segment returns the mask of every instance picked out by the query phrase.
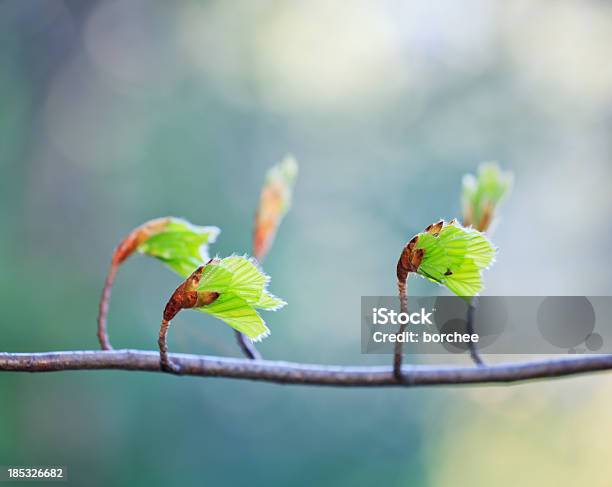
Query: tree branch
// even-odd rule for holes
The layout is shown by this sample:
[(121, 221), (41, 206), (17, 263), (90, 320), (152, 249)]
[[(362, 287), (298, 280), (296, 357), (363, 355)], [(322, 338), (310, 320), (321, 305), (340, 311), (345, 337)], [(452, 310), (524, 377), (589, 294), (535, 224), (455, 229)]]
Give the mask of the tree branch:
[[(178, 364), (182, 375), (243, 379), (288, 384), (319, 385), (346, 387), (411, 386), (503, 383), (568, 376), (612, 369), (612, 355), (598, 355), (558, 358), (510, 364), (491, 365), (483, 367), (404, 365), (402, 369), (402, 380), (398, 381), (394, 375), (392, 366), (358, 366), (318, 365), (264, 360), (258, 361), (253, 360), (182, 354), (170, 354), (171, 360)], [(27, 372), (45, 372), (75, 370), (110, 369), (161, 372), (159, 352), (132, 350), (116, 350), (112, 351), (70, 351), (35, 353), (0, 353), (0, 371)]]

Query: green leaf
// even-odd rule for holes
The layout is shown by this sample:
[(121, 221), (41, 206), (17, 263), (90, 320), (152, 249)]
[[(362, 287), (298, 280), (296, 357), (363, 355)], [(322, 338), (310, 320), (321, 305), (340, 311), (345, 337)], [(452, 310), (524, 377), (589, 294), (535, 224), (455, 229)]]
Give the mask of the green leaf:
[(258, 302), (254, 304), (255, 307), (261, 309), (272, 311), (275, 311), (285, 306), (287, 303), (282, 299), (277, 297), (266, 291), (264, 291)]
[(490, 241), (480, 232), (471, 228), (466, 228), (456, 223), (444, 223), (440, 231), (437, 235), (427, 232), (419, 233), (415, 249), (424, 249), (424, 254), (422, 260), (417, 270), (418, 274), (432, 281), (447, 287), (455, 294), (462, 297), (469, 297), (477, 295), (483, 289), (482, 278), (482, 271), (492, 264), (496, 250)]
[(198, 288), (199, 291), (212, 291), (220, 293), (225, 293), (229, 288), (231, 284), (233, 276), (231, 272), (222, 267), (218, 262), (212, 261), (214, 262), (204, 267)]
[(254, 304), (259, 301), (270, 279), (253, 261), (245, 256), (231, 256), (222, 260), (219, 265), (232, 274), (232, 279), (229, 286), (229, 290), (235, 293), (244, 299), (250, 304)]
[(245, 256), (231, 256), (214, 262), (204, 268), (199, 285), (198, 290), (203, 291), (214, 291), (220, 293), (231, 292), (236, 294), (246, 301), (248, 304), (253, 305), (259, 301), (269, 281), (269, 277), (261, 271), (254, 261)]
[(167, 224), (160, 230), (148, 238), (138, 246), (138, 252), (154, 257), (164, 262), (173, 270), (183, 277), (189, 276), (198, 266), (203, 265), (209, 258), (207, 245), (214, 242), (220, 231), (217, 227), (209, 226), (197, 226), (178, 218), (170, 218)]
[(215, 316), (253, 340), (259, 340), (269, 334), (269, 330), (255, 308), (274, 311), (283, 307), (286, 303), (281, 299), (269, 293), (266, 289), (270, 279), (256, 264), (253, 260), (245, 256), (231, 256), (205, 266), (198, 287), (198, 291), (214, 291), (220, 294), (219, 298), (211, 304), (197, 310)]
[(227, 291), (211, 304), (201, 308), (197, 308), (198, 311), (212, 315), (222, 320), (235, 329), (244, 334), (250, 339), (254, 341), (258, 341), (271, 334), (264, 321), (254, 308), (250, 305), (242, 298), (235, 294)]
[(464, 175), (462, 186), (462, 197), (463, 221), (465, 225), (471, 225), (481, 231), (485, 231), (489, 226), (493, 218), (497, 207), (502, 200), (509, 192), (513, 183), (513, 174), (510, 172), (503, 172), (497, 163), (491, 162), (489, 163), (484, 163), (479, 166), (477, 178), (471, 174)]

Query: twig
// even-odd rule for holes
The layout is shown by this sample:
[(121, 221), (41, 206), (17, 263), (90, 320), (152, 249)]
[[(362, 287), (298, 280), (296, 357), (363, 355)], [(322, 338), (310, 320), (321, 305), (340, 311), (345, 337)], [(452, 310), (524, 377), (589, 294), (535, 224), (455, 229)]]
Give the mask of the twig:
[[(167, 339), (168, 330), (171, 320), (183, 309), (187, 309), (200, 307), (211, 304), (219, 297), (219, 292), (199, 291), (198, 287), (205, 266), (200, 266), (176, 289), (166, 305), (164, 311), (159, 334), (158, 343), (160, 353), (159, 357), (161, 369), (167, 372), (178, 374), (181, 372), (180, 365), (174, 363), (170, 360), (168, 352)], [(217, 259), (210, 259), (206, 265), (216, 265)]]
[[(402, 382), (402, 370), (403, 348), (403, 342), (398, 341), (395, 343), (393, 365), (393, 372), (395, 377), (398, 382)], [(402, 281), (398, 279), (398, 291), (400, 302), (400, 310), (403, 314), (408, 312), (407, 291), (407, 280)], [(400, 324), (400, 328), (398, 333), (400, 336), (405, 332), (406, 324)]]
[(114, 250), (108, 274), (105, 281), (99, 304), (99, 312), (97, 322), (97, 334), (100, 345), (103, 350), (112, 350), (107, 330), (107, 318), (110, 301), (112, 287), (120, 265), (131, 255), (135, 252), (139, 245), (151, 235), (163, 229), (169, 223), (170, 217), (164, 217), (148, 221), (135, 229), (126, 236)]
[[(474, 334), (475, 313), (477, 309), (478, 301), (478, 297), (474, 296), (468, 307), (466, 323), (466, 330), (469, 335)], [(475, 364), (479, 366), (485, 366), (484, 362), (481, 357), (475, 342), (468, 340), (468, 348), (472, 359)]]
[[(612, 355), (575, 356), (519, 363), (491, 365), (483, 367), (419, 366), (410, 365), (402, 368), (403, 381), (398, 383), (390, 366), (330, 366), (264, 360), (256, 361), (241, 359), (181, 354), (170, 354), (169, 358), (180, 366), (181, 375), (234, 378), (288, 384), (319, 385), (346, 387), (412, 386), (505, 383), (568, 376), (612, 369)], [(116, 350), (112, 351), (71, 351), (36, 353), (0, 353), (0, 371), (27, 372), (44, 372), (78, 370), (107, 369), (160, 372), (161, 368), (158, 351)]]
[(170, 360), (168, 352), (167, 339), (168, 328), (170, 323), (167, 319), (163, 319), (161, 324), (158, 341), (159, 351), (159, 357), (161, 369), (164, 371), (177, 374), (180, 374), (181, 370), (180, 366), (174, 362)]
[(236, 339), (241, 350), (246, 357), (251, 360), (261, 360), (262, 356), (255, 346), (244, 334), (236, 330), (235, 333)]
[[(407, 280), (410, 273), (418, 270), (424, 255), (424, 249), (417, 249), (418, 235), (410, 240), (402, 250), (396, 266), (396, 274), (399, 298), (400, 300), (400, 310), (403, 314), (408, 312), (407, 291)], [(403, 380), (402, 373), (402, 353), (403, 343), (398, 341), (395, 346), (393, 365), (394, 376), (399, 383)], [(443, 220), (427, 227), (426, 231), (439, 232), (443, 224)], [(405, 331), (406, 325), (400, 325), (400, 334)]]
[(98, 327), (97, 334), (100, 345), (103, 350), (112, 350), (113, 348), (108, 337), (107, 326), (107, 319), (110, 300), (112, 287), (118, 270), (119, 264), (118, 260), (114, 257), (111, 263), (108, 274), (106, 278), (99, 305), (99, 312), (97, 322)]

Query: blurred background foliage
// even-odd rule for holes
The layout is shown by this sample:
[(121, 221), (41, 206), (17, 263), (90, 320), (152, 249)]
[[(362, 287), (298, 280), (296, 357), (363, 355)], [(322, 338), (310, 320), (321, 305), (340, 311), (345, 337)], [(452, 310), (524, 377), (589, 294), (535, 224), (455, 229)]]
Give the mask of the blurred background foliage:
[[(293, 206), (264, 265), (273, 278), (271, 290), (286, 298), (290, 306), (268, 319), (273, 334), (259, 346), (267, 358), (330, 363), (387, 363), (390, 357), (360, 356), (360, 296), (395, 294), (395, 262), (406, 240), (436, 219), (459, 216), (460, 178), (483, 160), (497, 160), (516, 173), (515, 190), (504, 206), (494, 239), (501, 250), (496, 266), (485, 275), (488, 295), (609, 294), (612, 278), (609, 272), (612, 99), (612, 4), (600, 1), (364, 1), (112, 1), (6, 0), (0, 3), (0, 252), (3, 352), (96, 348), (95, 320), (98, 297), (114, 245), (131, 229), (149, 218), (172, 214), (224, 230), (211, 251), (222, 254), (250, 252), (251, 224), (266, 168), (290, 151), (302, 163)], [(513, 387), (350, 390), (298, 387), (108, 371), (0, 375), (0, 464), (65, 464), (73, 485), (373, 485), (607, 485), (610, 381), (606, 375)], [(110, 334), (115, 346), (154, 349), (163, 303), (179, 281), (151, 259), (133, 258), (120, 270), (110, 313)], [(220, 322), (193, 312), (177, 318), (170, 343), (174, 351), (238, 355), (232, 332)], [(440, 292), (424, 280), (410, 280), (412, 294)]]

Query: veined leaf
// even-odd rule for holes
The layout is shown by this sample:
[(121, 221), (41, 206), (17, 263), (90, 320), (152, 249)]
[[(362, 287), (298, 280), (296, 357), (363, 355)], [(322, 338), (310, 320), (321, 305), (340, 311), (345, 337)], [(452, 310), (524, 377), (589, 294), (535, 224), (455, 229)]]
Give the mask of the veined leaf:
[(268, 335), (269, 331), (264, 321), (259, 315), (256, 308), (274, 311), (283, 307), (287, 303), (271, 294), (266, 289), (270, 279), (267, 275), (263, 273), (253, 260), (245, 256), (231, 256), (220, 260), (214, 260), (203, 269), (198, 287), (198, 291), (216, 292), (220, 294), (219, 298), (211, 304), (196, 309), (202, 312), (210, 314), (222, 320), (251, 339), (258, 340)]
[(233, 292), (245, 300), (248, 304), (253, 305), (259, 301), (269, 281), (269, 277), (261, 271), (258, 267), (252, 260), (245, 256), (231, 256), (220, 260), (214, 260), (204, 268), (199, 285), (198, 290), (203, 291), (212, 291), (220, 293)]
[(287, 304), (283, 299), (279, 298), (264, 290), (258, 302), (254, 304), (255, 308), (267, 310), (271, 311), (275, 311), (283, 307)]
[(182, 277), (187, 277), (199, 266), (206, 262), (209, 258), (207, 245), (214, 242), (220, 231), (217, 227), (209, 226), (196, 226), (182, 219), (170, 217), (165, 225), (160, 228), (139, 244), (137, 248), (138, 252), (155, 257), (165, 263)]
[(423, 251), (422, 259), (416, 270), (418, 274), (432, 281), (447, 287), (458, 296), (469, 297), (477, 295), (483, 289), (482, 278), (482, 271), (488, 267), (493, 261), (496, 250), (490, 241), (481, 233), (471, 228), (465, 228), (455, 222), (448, 223), (442, 222), (442, 226), (437, 233), (433, 234), (427, 231), (417, 235), (414, 249)]
[(204, 307), (196, 308), (198, 311), (212, 315), (220, 319), (235, 329), (244, 334), (250, 339), (254, 341), (258, 341), (271, 334), (264, 321), (254, 308), (241, 297), (231, 292), (227, 292), (219, 296), (216, 301)]
[(215, 260), (204, 267), (198, 288), (199, 291), (211, 291), (221, 293), (227, 292), (231, 284), (233, 276), (231, 272), (219, 265), (220, 261)]
[(253, 261), (245, 256), (231, 256), (222, 260), (219, 265), (232, 274), (232, 279), (229, 288), (230, 292), (234, 292), (244, 299), (250, 304), (256, 304), (260, 299), (262, 294), (270, 279)]

